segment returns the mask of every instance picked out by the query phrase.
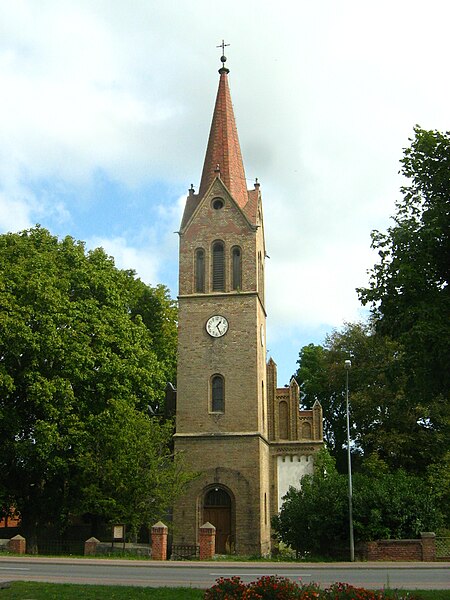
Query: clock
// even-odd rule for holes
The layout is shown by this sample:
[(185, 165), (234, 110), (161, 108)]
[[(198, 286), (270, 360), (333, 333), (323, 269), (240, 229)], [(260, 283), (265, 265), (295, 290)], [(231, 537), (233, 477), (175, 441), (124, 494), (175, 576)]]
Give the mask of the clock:
[(206, 330), (209, 335), (216, 338), (221, 337), (227, 332), (228, 328), (228, 323), (227, 319), (223, 316), (219, 315), (214, 315), (207, 320), (206, 325)]

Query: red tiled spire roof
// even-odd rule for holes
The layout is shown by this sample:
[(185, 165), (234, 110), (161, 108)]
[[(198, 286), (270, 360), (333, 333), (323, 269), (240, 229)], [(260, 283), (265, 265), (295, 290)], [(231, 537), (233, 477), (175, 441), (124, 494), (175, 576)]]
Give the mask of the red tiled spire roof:
[(224, 66), (219, 70), (220, 76), (219, 86), (212, 121), (198, 196), (202, 198), (215, 178), (218, 174), (230, 192), (237, 204), (242, 208), (247, 204), (248, 198), (244, 169), (235, 120), (227, 78), (229, 70)]

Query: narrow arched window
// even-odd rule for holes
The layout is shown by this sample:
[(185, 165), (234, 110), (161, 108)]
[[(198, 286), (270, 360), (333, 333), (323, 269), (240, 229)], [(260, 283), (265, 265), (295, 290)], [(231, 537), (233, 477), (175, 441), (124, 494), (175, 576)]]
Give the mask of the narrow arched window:
[(262, 301), (263, 303), (264, 301), (264, 266), (263, 257), (261, 252), (258, 252), (258, 292)]
[(224, 412), (224, 378), (220, 375), (213, 375), (211, 382), (211, 408), (212, 412)]
[(265, 404), (264, 387), (264, 383), (262, 380), (262, 427), (264, 432), (265, 426)]
[(216, 241), (213, 246), (213, 291), (225, 291), (225, 274), (224, 245), (221, 241)]
[(233, 247), (232, 252), (232, 290), (240, 290), (242, 287), (242, 255), (240, 247)]
[(312, 437), (312, 430), (311, 425), (310, 423), (305, 421), (302, 425), (302, 438), (305, 439), (311, 439)]
[(279, 439), (288, 439), (288, 406), (286, 401), (281, 401), (279, 404)]
[(205, 253), (203, 249), (197, 249), (195, 255), (195, 286), (196, 292), (204, 293), (205, 289)]

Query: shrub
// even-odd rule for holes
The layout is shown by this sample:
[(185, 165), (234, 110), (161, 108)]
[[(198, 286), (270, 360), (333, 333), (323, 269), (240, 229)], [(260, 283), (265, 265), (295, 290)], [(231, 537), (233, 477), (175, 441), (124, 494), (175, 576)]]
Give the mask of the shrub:
[(384, 592), (367, 590), (363, 588), (358, 588), (345, 583), (336, 583), (323, 591), (322, 599), (327, 600), (381, 600), (386, 597)]
[(245, 600), (289, 600), (293, 598), (300, 598), (300, 587), (294, 582), (287, 578), (275, 576), (263, 576), (256, 581), (249, 584), (242, 597)]
[(206, 590), (204, 598), (206, 600), (240, 600), (243, 596), (243, 594), (246, 590), (246, 586), (239, 577), (235, 576), (230, 579), (226, 578), (220, 578), (216, 580), (216, 582), (210, 589)]
[(305, 584), (298, 584), (285, 577), (273, 576), (263, 576), (253, 582), (246, 584), (239, 577), (235, 576), (230, 579), (222, 578), (217, 579), (215, 585), (205, 592), (204, 600), (389, 600), (418, 600), (415, 596), (408, 592), (394, 591), (373, 591), (355, 587), (345, 583), (336, 583), (323, 590), (315, 583)]

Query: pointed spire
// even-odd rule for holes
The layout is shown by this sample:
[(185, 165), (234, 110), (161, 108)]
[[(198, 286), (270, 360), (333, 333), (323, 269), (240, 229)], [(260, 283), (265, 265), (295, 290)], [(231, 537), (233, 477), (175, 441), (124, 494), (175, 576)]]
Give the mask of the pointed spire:
[(199, 198), (203, 197), (213, 180), (219, 176), (231, 193), (234, 199), (241, 208), (245, 206), (248, 200), (244, 168), (228, 83), (228, 77), (229, 69), (225, 67), (226, 57), (221, 57), (222, 66), (219, 71), (220, 77), (217, 95), (203, 169), (199, 191)]

